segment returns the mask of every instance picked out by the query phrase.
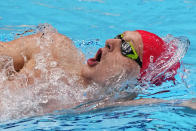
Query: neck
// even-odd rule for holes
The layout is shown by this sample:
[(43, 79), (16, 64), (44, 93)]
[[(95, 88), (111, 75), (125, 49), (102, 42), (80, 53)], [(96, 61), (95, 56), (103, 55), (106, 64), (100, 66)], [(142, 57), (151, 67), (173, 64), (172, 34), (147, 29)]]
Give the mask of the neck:
[(89, 79), (86, 78), (81, 75), (81, 73), (78, 74), (79, 78), (76, 82), (77, 84), (83, 86), (81, 87), (86, 88), (91, 85), (92, 85), (93, 82)]

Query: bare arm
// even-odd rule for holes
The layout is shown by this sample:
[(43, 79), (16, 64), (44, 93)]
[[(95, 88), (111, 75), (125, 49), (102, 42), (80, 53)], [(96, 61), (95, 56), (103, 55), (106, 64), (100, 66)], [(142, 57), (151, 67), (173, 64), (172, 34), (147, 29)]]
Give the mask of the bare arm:
[(178, 100), (172, 100), (168, 101), (170, 100), (166, 100), (151, 98), (147, 98), (145, 99), (137, 99), (137, 100), (122, 102), (116, 104), (119, 105), (125, 105), (123, 106), (127, 105), (131, 105), (135, 106), (139, 105), (152, 104), (164, 103), (168, 103), (175, 104), (177, 106), (190, 107), (188, 108), (195, 109), (196, 111), (196, 98), (188, 100), (183, 101), (182, 100), (180, 104), (177, 103)]
[(72, 54), (72, 58), (73, 56), (73, 54), (77, 54), (78, 51), (72, 43), (72, 42), (70, 39), (63, 35), (56, 32), (57, 33), (51, 33), (49, 32), (48, 34), (40, 33), (35, 34), (23, 37), (20, 38), (6, 43), (2, 42), (0, 42), (0, 56), (4, 55), (13, 57), (14, 62), (14, 66), (15, 70), (19, 72), (24, 66), (25, 65), (32, 59), (34, 55), (40, 52), (40, 46), (48, 42), (52, 42), (48, 45), (52, 53), (54, 59), (61, 62), (67, 60), (73, 60), (65, 57), (69, 57), (69, 55), (61, 55), (64, 54), (67, 52), (67, 54)]
[(193, 109), (196, 110), (196, 98), (192, 98), (192, 99), (184, 101), (179, 105), (181, 106), (188, 107)]
[(187, 108), (195, 109), (196, 111), (196, 98), (184, 101), (183, 101), (179, 104), (177, 104), (177, 100), (170, 100), (172, 101), (159, 99), (151, 98), (143, 98), (141, 99), (131, 100), (127, 101), (113, 102), (107, 101), (107, 99), (104, 103), (103, 101), (97, 104), (96, 105), (94, 108), (95, 109), (110, 107), (123, 106), (133, 106), (148, 105), (162, 103), (168, 103), (175, 104), (176, 102), (176, 106), (189, 107)]
[[(18, 48), (15, 48), (11, 46), (6, 43), (0, 42), (0, 55), (3, 56), (9, 56), (13, 58), (14, 62), (14, 66), (16, 71), (20, 71), (18, 70), (22, 68), (24, 64), (24, 60), (23, 60), (22, 56), (21, 56), (19, 51)], [(0, 68), (4, 68), (2, 67), (0, 67)]]
[(6, 43), (4, 42), (0, 42), (0, 53), (1, 57), (3, 55), (12, 57), (14, 61), (14, 67), (16, 71), (19, 71), (24, 66), (25, 60), (29, 60), (31, 57), (33, 52), (36, 51), (37, 46), (36, 45), (36, 38), (40, 37), (41, 34), (34, 34), (36, 35), (31, 35), (23, 37), (20, 38)]

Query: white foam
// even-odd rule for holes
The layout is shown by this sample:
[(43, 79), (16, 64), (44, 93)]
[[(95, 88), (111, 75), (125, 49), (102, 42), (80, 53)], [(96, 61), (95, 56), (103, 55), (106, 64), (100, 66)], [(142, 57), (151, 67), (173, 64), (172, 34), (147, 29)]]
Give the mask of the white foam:
[[(108, 98), (112, 98), (116, 99), (128, 96), (131, 93), (137, 91), (138, 87), (134, 88), (135, 84), (133, 81), (129, 80), (125, 81), (123, 87), (121, 81), (125, 77), (122, 72), (116, 81), (119, 81), (121, 84), (117, 84), (112, 87), (100, 88), (94, 83), (90, 86), (85, 89), (82, 89), (80, 84), (76, 84), (79, 78), (76, 76), (71, 77), (61, 68), (57, 67), (58, 63), (57, 61), (51, 60), (51, 53), (48, 47), (51, 43), (51, 36), (56, 30), (49, 25), (41, 25), (37, 28), (37, 32), (41, 32), (44, 33), (44, 43), (41, 43), (41, 39), (37, 39), (37, 43), (36, 44), (40, 46), (41, 52), (35, 56), (36, 63), (35, 70), (39, 70), (41, 74), (40, 78), (35, 77), (32, 70), (25, 70), (26, 74), (18, 74), (14, 71), (13, 60), (11, 57), (4, 56), (0, 56), (0, 62), (1, 66), (0, 75), (0, 105), (1, 103), (0, 112), (0, 122), (8, 119), (41, 114), (45, 112), (44, 109), (47, 104), (48, 103), (52, 102), (57, 105), (70, 105), (74, 103), (78, 103), (85, 102), (91, 98), (95, 99)], [(181, 59), (184, 55), (188, 47), (188, 41), (184, 38), (176, 38), (170, 35), (163, 38), (170, 43), (178, 45), (178, 49), (175, 55), (175, 58), (171, 58), (171, 59), (167, 64), (165, 61), (161, 61), (161, 63), (154, 63), (158, 66), (159, 64), (164, 67), (169, 67), (172, 63), (177, 61)], [(153, 71), (155, 67), (152, 63), (150, 70)], [(29, 84), (29, 77), (35, 82)], [(8, 83), (8, 79), (13, 79), (13, 75), (15, 79)], [(172, 72), (171, 72), (166, 75), (170, 76)], [(90, 50), (85, 53), (89, 54)], [(150, 77), (150, 73), (146, 76)], [(66, 78), (67, 82), (64, 82)]]

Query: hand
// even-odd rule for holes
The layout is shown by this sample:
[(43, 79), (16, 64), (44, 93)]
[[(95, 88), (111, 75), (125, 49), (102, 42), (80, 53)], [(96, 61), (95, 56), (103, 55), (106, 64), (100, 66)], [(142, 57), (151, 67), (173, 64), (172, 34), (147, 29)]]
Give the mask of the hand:
[(184, 100), (182, 104), (179, 105), (182, 106), (183, 106), (191, 108), (196, 110), (196, 98), (192, 98), (192, 99), (185, 101)]

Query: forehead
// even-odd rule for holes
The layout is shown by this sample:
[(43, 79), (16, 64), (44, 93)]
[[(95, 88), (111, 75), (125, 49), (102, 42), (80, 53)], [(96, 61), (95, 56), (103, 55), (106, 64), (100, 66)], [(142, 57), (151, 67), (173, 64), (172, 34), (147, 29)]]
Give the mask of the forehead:
[(142, 39), (140, 35), (137, 31), (126, 31), (124, 32), (123, 33), (123, 39), (127, 41), (132, 41), (141, 43)]

